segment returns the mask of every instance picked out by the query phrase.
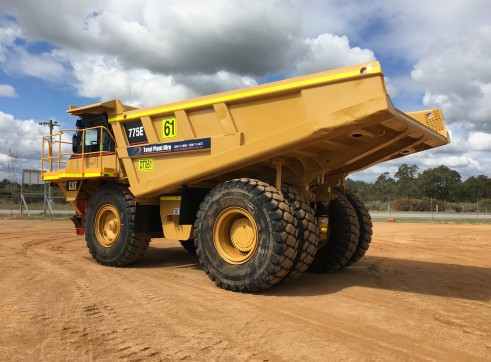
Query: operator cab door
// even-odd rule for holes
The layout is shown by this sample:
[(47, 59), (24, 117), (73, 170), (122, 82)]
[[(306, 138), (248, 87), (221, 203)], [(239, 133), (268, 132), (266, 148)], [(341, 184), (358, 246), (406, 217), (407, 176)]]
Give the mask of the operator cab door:
[[(76, 125), (78, 130), (87, 130), (84, 132), (77, 131), (73, 136), (72, 143), (72, 153), (81, 154), (83, 149), (85, 153), (105, 151), (114, 152), (115, 150), (115, 144), (109, 132), (112, 132), (106, 114), (101, 114), (93, 116), (83, 116), (77, 120)], [(92, 128), (95, 127), (99, 127), (101, 126), (106, 127), (102, 131), (102, 137), (100, 128)], [(83, 139), (82, 133), (85, 133), (85, 139)], [(84, 141), (84, 147), (82, 147), (82, 141)]]

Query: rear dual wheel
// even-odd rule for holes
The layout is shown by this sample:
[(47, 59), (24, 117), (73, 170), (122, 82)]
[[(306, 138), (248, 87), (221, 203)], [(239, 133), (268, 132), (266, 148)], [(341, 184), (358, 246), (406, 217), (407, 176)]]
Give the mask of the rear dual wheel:
[(314, 211), (300, 192), (292, 186), (284, 184), (282, 187), (282, 192), (285, 198), (289, 203), (292, 209), (297, 222), (298, 235), (297, 237), (298, 241), (297, 254), (287, 276), (288, 279), (293, 279), (297, 278), (310, 268), (309, 267), (313, 261), (317, 250), (319, 240), (318, 236), (317, 223)]
[(196, 253), (196, 248), (194, 243), (194, 239), (191, 239), (187, 240), (180, 240), (180, 243), (183, 248), (191, 254), (195, 255)]
[(219, 287), (229, 290), (244, 292), (250, 292), (267, 288), (277, 283), (287, 275), (295, 260), (298, 243), (297, 238), (296, 220), (288, 203), (280, 192), (273, 187), (261, 181), (250, 179), (236, 179), (221, 184), (211, 190), (200, 206), (195, 224), (195, 243), (198, 258), (205, 272)]
[(321, 243), (322, 247), (318, 250), (314, 260), (309, 270), (314, 272), (323, 273), (335, 271), (352, 265), (361, 259), (368, 249), (371, 241), (372, 231), (372, 224), (370, 215), (366, 207), (360, 198), (349, 192), (343, 194), (339, 191), (335, 191), (335, 199), (330, 202), (329, 207), (329, 236), (326, 242)]
[(356, 195), (350, 192), (346, 191), (345, 195), (351, 204), (357, 216), (360, 228), (360, 234), (357, 245), (356, 249), (349, 261), (346, 263), (345, 267), (352, 265), (358, 261), (364, 256), (370, 245), (372, 237), (372, 224), (371, 217), (369, 213), (368, 209), (360, 198)]
[(327, 240), (317, 252), (309, 270), (313, 272), (322, 273), (326, 273), (338, 270), (346, 266), (353, 256), (357, 248), (360, 236), (360, 227), (357, 215), (353, 207), (347, 198), (341, 192), (335, 192), (335, 199), (331, 200), (329, 204), (329, 235)]

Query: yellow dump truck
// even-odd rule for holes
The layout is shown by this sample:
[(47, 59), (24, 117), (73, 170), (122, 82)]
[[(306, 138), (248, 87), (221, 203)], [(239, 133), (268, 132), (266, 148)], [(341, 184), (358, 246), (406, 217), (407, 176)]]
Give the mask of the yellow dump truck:
[(58, 185), (75, 209), (73, 220), (77, 234), (84, 234), (90, 254), (99, 264), (118, 267), (132, 264), (143, 256), (152, 237), (180, 240), (187, 250), (195, 253), (208, 276), (219, 286), (228, 290), (249, 292), (267, 288), (285, 279), (295, 278), (306, 271), (325, 272), (341, 269), (358, 261), (369, 248), (373, 228), (368, 210), (360, 199), (344, 189), (344, 179), (350, 174), (384, 161), (447, 144), (449, 140), (440, 109), (404, 113), (394, 107), (387, 93), (380, 63), (371, 62), (248, 88), (138, 110), (114, 100), (81, 107), (69, 106), (68, 114), (78, 117), (75, 128), (44, 137), (42, 152), (42, 179)]

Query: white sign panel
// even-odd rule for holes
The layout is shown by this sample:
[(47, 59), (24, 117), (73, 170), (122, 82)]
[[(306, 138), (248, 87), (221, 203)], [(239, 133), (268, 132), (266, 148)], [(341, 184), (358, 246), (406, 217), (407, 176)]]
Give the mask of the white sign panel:
[(45, 183), (41, 178), (41, 171), (37, 170), (23, 170), (22, 182), (23, 184), (32, 185), (44, 184)]

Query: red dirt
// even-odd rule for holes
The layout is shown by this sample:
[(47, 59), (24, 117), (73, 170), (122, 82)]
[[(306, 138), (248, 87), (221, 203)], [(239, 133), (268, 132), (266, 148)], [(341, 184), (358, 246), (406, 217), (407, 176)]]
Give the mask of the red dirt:
[(374, 241), (366, 256), (354, 266), (337, 273), (326, 275), (306, 274), (294, 282), (282, 283), (261, 293), (243, 294), (228, 292), (215, 287), (201, 269), (195, 257), (184, 251), (178, 242), (161, 239), (154, 240), (144, 259), (134, 267), (117, 269), (101, 266), (92, 261), (83, 238), (75, 235), (71, 223), (21, 220), (0, 220), (0, 317), (3, 325), (0, 331), (0, 361), (37, 360), (158, 361), (167, 360), (272, 361), (449, 360), (470, 361), (491, 360), (491, 225), (463, 225), (376, 223)]

